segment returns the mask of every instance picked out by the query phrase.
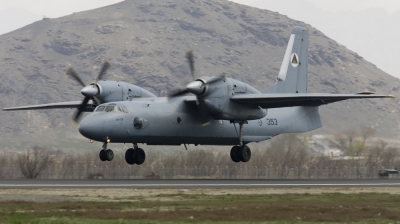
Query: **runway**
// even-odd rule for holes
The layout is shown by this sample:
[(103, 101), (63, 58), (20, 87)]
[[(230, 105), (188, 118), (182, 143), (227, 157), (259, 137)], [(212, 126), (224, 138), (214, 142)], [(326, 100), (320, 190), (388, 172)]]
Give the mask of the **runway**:
[(82, 179), (78, 180), (40, 179), (29, 180), (25, 179), (12, 179), (8, 180), (0, 180), (0, 189), (38, 189), (42, 188), (57, 189), (68, 189), (91, 188), (97, 189), (106, 188), (121, 188), (144, 189), (176, 188), (180, 189), (185, 188), (191, 189), (200, 188), (233, 188), (279, 188), (335, 188), (358, 187), (400, 187), (400, 179), (376, 179), (330, 180), (326, 179), (320, 180), (289, 180), (283, 179), (269, 180), (262, 179), (252, 180), (230, 179), (224, 180), (218, 179), (192, 179), (188, 180), (176, 179), (169, 180), (129, 179), (108, 179), (96, 180)]

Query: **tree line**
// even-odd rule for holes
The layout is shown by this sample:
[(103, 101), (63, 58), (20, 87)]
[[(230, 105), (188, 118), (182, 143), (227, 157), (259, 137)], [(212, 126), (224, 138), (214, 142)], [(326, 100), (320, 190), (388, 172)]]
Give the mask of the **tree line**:
[[(395, 168), (400, 167), (400, 149), (392, 146), (382, 140), (373, 141), (371, 137), (375, 135), (375, 130), (369, 127), (364, 127), (359, 130), (347, 130), (339, 133), (329, 139), (329, 146), (340, 150), (342, 156), (316, 155), (311, 153), (308, 136), (304, 134), (284, 134), (273, 138), (266, 147), (253, 147), (251, 160), (246, 163), (234, 163), (230, 158), (228, 148), (222, 149), (201, 149), (201, 145), (195, 149), (189, 148), (189, 150), (180, 149), (170, 153), (163, 153), (159, 150), (148, 151), (146, 161), (140, 168), (153, 169), (161, 168), (184, 167), (208, 168), (216, 166), (223, 167), (260, 167), (274, 168), (280, 172), (279, 176), (284, 177), (288, 172), (289, 168), (301, 169), (305, 168), (328, 169), (340, 169), (348, 167), (355, 168), (359, 173), (385, 168)], [(50, 172), (57, 173), (58, 177), (84, 178), (93, 173), (100, 168), (106, 166), (107, 170), (114, 170), (124, 172), (134, 169), (139, 169), (137, 165), (130, 166), (125, 161), (122, 153), (117, 154), (112, 162), (103, 162), (98, 159), (98, 150), (77, 155), (36, 146), (15, 155), (4, 153), (0, 158), (2, 178), (6, 178), (7, 169), (13, 168), (20, 171), (12, 173), (8, 172), (7, 178), (20, 178), (18, 177), (33, 179)], [(92, 170), (88, 173), (88, 166), (92, 166)], [(83, 173), (82, 167), (86, 167), (86, 173)]]

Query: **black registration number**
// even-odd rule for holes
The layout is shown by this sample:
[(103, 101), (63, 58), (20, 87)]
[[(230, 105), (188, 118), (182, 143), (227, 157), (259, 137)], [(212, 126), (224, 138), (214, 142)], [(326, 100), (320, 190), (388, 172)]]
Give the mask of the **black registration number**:
[(269, 125), (278, 125), (278, 123), (277, 119), (272, 118), (268, 118), (267, 120), (266, 118), (266, 124)]

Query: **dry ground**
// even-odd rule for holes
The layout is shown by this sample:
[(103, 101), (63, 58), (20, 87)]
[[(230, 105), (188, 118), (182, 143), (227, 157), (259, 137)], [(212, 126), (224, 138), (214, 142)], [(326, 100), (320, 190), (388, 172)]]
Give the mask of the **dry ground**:
[(168, 201), (175, 200), (169, 196), (172, 195), (207, 195), (211, 196), (232, 195), (270, 195), (293, 194), (326, 194), (330, 193), (351, 194), (365, 193), (394, 194), (400, 194), (400, 188), (395, 187), (379, 188), (372, 187), (370, 188), (279, 188), (257, 189), (0, 189), (0, 201), (8, 201), (51, 202), (74, 201), (112, 202), (132, 202), (140, 200), (147, 200), (151, 201), (155, 200)]
[(175, 222), (186, 223), (207, 223), (211, 222), (220, 223), (294, 223), (346, 222), (363, 223), (399, 223), (400, 217), (400, 188), (285, 188), (281, 189), (0, 189), (0, 223), (147, 223)]

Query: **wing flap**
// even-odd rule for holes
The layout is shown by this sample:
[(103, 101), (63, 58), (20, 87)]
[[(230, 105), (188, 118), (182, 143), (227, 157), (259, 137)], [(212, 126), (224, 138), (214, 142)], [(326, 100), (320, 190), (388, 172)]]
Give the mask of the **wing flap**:
[[(4, 111), (8, 111), (27, 110), (48, 109), (60, 109), (69, 108), (74, 109), (72, 108), (77, 108), (83, 103), (80, 101), (71, 101), (67, 102), (62, 102), (46, 104), (33, 105), (17, 107), (5, 108), (1, 109)], [(92, 100), (90, 100), (87, 105), (84, 109), (84, 111), (88, 112), (92, 112), (94, 110), (95, 106)]]
[(257, 105), (261, 107), (266, 109), (271, 108), (290, 107), (295, 106), (318, 106), (322, 105), (350, 99), (375, 98), (395, 98), (390, 95), (360, 94), (330, 94), (308, 93), (304, 93), (302, 94), (248, 94), (236, 95), (231, 97), (231, 101), (242, 104), (250, 104)]

